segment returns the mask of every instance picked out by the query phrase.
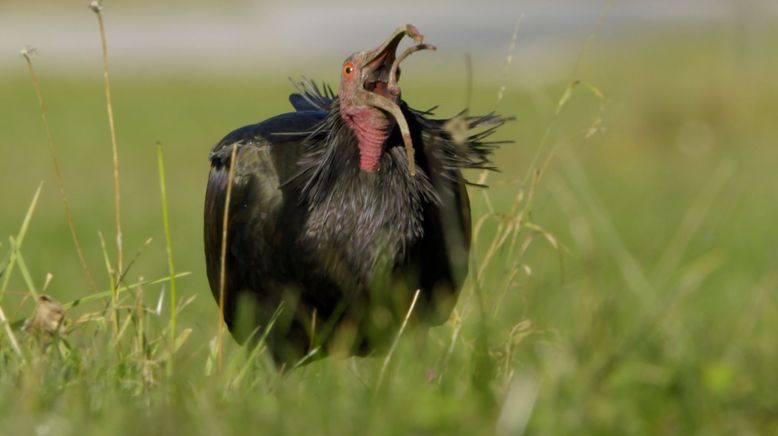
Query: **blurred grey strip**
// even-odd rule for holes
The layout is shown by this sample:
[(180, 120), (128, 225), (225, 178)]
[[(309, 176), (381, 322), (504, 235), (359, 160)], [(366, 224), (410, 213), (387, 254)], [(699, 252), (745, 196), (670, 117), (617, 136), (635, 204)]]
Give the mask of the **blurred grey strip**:
[[(113, 66), (124, 71), (146, 71), (150, 69), (187, 68), (190, 73), (229, 73), (231, 69), (251, 67), (265, 70), (300, 71), (300, 67), (314, 65), (320, 68), (380, 40), (399, 23), (413, 23), (434, 43), (440, 46), (443, 60), (459, 60), (466, 51), (472, 53), (475, 59), (494, 61), (504, 56), (517, 19), (521, 16), (518, 56), (552, 58), (554, 49), (574, 46), (590, 30), (603, 8), (604, 1), (585, 0), (472, 2), (468, 1), (437, 1), (427, 2), (395, 0), (391, 7), (367, 6), (363, 3), (340, 0), (331, 2), (225, 2), (218, 6), (201, 4), (178, 7), (106, 2), (105, 17)], [(0, 72), (19, 67), (18, 51), (26, 45), (37, 47), (47, 68), (78, 71), (99, 66), (96, 19), (83, 1), (83, 8), (76, 2), (41, 4), (37, 2), (0, 3)], [(778, 16), (778, 2), (771, 0), (665, 0), (645, 1), (612, 1), (605, 38), (632, 33), (661, 31), (669, 27), (719, 23), (748, 34), (760, 20), (765, 27)]]

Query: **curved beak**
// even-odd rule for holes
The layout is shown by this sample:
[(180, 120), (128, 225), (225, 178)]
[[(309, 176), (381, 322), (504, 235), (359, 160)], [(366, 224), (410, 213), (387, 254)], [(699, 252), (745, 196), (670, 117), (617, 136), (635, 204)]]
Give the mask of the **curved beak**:
[[(356, 92), (356, 97), (361, 100), (363, 104), (373, 106), (391, 115), (395, 120), (401, 132), (406, 151), (410, 174), (415, 176), (415, 167), (414, 150), (408, 124), (398, 104), (401, 92), (397, 83), (399, 79), (399, 64), (412, 53), (423, 50), (436, 50), (435, 46), (423, 43), (424, 36), (411, 24), (398, 27), (378, 48), (365, 53), (364, 62), (360, 65), (361, 77), (361, 86)], [(416, 44), (408, 48), (397, 57), (396, 51), (402, 39), (407, 36), (412, 38)]]

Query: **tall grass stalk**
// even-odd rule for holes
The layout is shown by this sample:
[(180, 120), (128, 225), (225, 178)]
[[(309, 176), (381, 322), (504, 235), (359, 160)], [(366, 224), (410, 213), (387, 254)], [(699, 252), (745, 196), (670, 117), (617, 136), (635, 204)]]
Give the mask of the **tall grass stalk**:
[(229, 210), (232, 192), (233, 181), (235, 169), (235, 161), (237, 153), (237, 145), (233, 145), (231, 153), (228, 174), (227, 186), (223, 216), (220, 261), (219, 290), (219, 309), (217, 339), (217, 358), (219, 371), (223, 368), (223, 343), (225, 322), (224, 318), (226, 277), (226, 260), (228, 236)]
[[(562, 110), (571, 98), (575, 89), (580, 82), (577, 78), (583, 57), (587, 53), (606, 22), (612, 2), (607, 0), (593, 28), (579, 52), (571, 73), (571, 80), (558, 99), (555, 110), (541, 138), (538, 146), (531, 160), (527, 171), (522, 183), (515, 196), (511, 213), (507, 218), (498, 221), (496, 233), (489, 246), (484, 257), (476, 270), (476, 286), (481, 285), (493, 257), (502, 250), (506, 243), (510, 241), (510, 252), (512, 252), (521, 230), (529, 224), (524, 221), (532, 209), (533, 201), (537, 186), (556, 152), (556, 146), (549, 151), (543, 162), (539, 162), (550, 139)], [(496, 217), (488, 191), (484, 190), (483, 196), (490, 211), (489, 215), (482, 217), (483, 221), (476, 222), (474, 238), (477, 237), (488, 216)], [(513, 58), (512, 54), (515, 49), (520, 22), (519, 18), (513, 34), (505, 63), (505, 76)], [(503, 84), (498, 92), (495, 107), (497, 107), (504, 97), (507, 88)], [(555, 238), (549, 232), (540, 231), (557, 251), (558, 249)], [(482, 171), (478, 184), (483, 184), (487, 181), (488, 172)], [(603, 96), (595, 86), (588, 85), (589, 89), (602, 100)], [(532, 236), (528, 235), (529, 240), (525, 241), (527, 246)], [(535, 226), (536, 231), (543, 228)]]
[(94, 0), (90, 4), (90, 8), (96, 15), (98, 20), (102, 55), (103, 65), (104, 87), (112, 146), (113, 165), (114, 187), (117, 260), (117, 266), (115, 272), (118, 276), (114, 279), (117, 281), (123, 270), (123, 245), (121, 219), (121, 207), (119, 161), (115, 123), (112, 102), (109, 72), (108, 53), (107, 43), (105, 33), (105, 28), (102, 13), (102, 1)]
[(93, 291), (97, 291), (97, 286), (95, 281), (88, 266), (78, 237), (76, 231), (68, 197), (66, 190), (57, 155), (57, 150), (49, 123), (48, 114), (37, 75), (33, 67), (32, 57), (35, 53), (34, 49), (24, 48), (21, 53), (26, 62), (37, 98), (41, 113), (43, 123), (46, 134), (56, 178), (63, 203), (67, 222), (76, 251), (82, 268), (89, 284)]
[[(549, 142), (550, 138), (561, 112), (572, 96), (574, 89), (581, 83), (578, 77), (582, 62), (585, 56), (589, 51), (604, 27), (614, 0), (606, 0), (594, 26), (577, 56), (571, 72), (571, 76), (567, 86), (562, 93), (557, 102), (555, 111), (547, 127), (544, 132), (539, 145), (530, 161), (529, 169), (526, 174), (524, 180), (526, 186), (534, 176), (535, 183), (539, 182), (556, 151), (556, 147), (552, 147), (542, 165), (537, 165), (540, 159)], [(530, 208), (532, 204), (532, 196), (527, 200), (527, 208)], [(590, 89), (597, 94), (597, 89), (590, 86)]]
[[(508, 49), (505, 61), (503, 65), (503, 82), (498, 91), (494, 106), (494, 110), (496, 110), (502, 102), (507, 91), (507, 81), (510, 68), (513, 61), (513, 57), (517, 44), (521, 22), (524, 16), (522, 13), (517, 19)], [(470, 62), (468, 62), (468, 76), (471, 77), (471, 71)], [(470, 95), (472, 86), (470, 83), (468, 89), (468, 95)]]
[(118, 283), (114, 278), (116, 274), (113, 269), (108, 252), (107, 246), (105, 242), (105, 238), (103, 237), (102, 232), (98, 231), (98, 236), (100, 243), (101, 249), (106, 270), (109, 278), (111, 294), (111, 302), (110, 306), (111, 318), (114, 336), (118, 333), (119, 327), (118, 294)]
[(170, 355), (167, 361), (167, 368), (168, 376), (172, 375), (174, 367), (174, 355), (176, 344), (176, 340), (177, 298), (174, 261), (173, 254), (172, 240), (170, 228), (168, 206), (165, 169), (163, 155), (162, 144), (157, 142), (157, 156), (159, 173), (163, 223), (165, 238), (165, 243), (169, 270), (170, 278), (170, 316), (169, 337)]
[(412, 314), (421, 291), (421, 289), (417, 289), (401, 326), (397, 333), (395, 338), (385, 358), (381, 367), (376, 387), (376, 391), (379, 391), (382, 385), (386, 371), (396, 348), (399, 341), (405, 329)]

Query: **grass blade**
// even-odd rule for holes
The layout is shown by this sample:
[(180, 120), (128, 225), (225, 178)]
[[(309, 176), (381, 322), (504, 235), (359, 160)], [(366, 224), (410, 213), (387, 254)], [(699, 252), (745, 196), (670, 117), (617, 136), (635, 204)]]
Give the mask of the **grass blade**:
[(102, 2), (94, 0), (90, 4), (90, 8), (96, 15), (98, 20), (103, 63), (104, 86), (112, 145), (112, 149), (114, 177), (115, 216), (116, 232), (117, 262), (116, 274), (120, 274), (123, 270), (123, 265), (122, 232), (120, 206), (120, 188), (119, 165), (118, 149), (114, 116), (112, 102), (108, 58), (108, 51), (105, 33), (105, 28), (102, 13)]
[(0, 286), (0, 300), (1, 302), (17, 260), (17, 258), (15, 254), (22, 244), (26, 235), (32, 215), (35, 209), (43, 186), (43, 182), (41, 182), (35, 192), (33, 199), (20, 228), (19, 232), (15, 238), (10, 251), (10, 257), (6, 267), (3, 273), (3, 280)]
[(417, 289), (414, 295), (414, 297), (408, 310), (401, 326), (385, 358), (380, 371), (376, 389), (376, 391), (380, 390), (387, 369), (392, 356), (401, 337), (405, 329), (419, 297), (421, 290)]
[[(163, 277), (163, 278), (152, 280), (146, 280), (137, 282), (133, 284), (117, 287), (79, 298), (67, 303), (63, 303), (63, 307), (67, 309), (78, 305), (84, 303), (99, 300), (103, 298), (110, 297), (116, 294), (121, 294), (127, 291), (136, 289), (141, 287), (161, 284), (170, 281), (171, 277)], [(191, 272), (176, 273), (175, 278), (181, 278), (191, 275)]]
[(224, 320), (225, 295), (226, 277), (226, 259), (228, 231), (229, 211), (235, 167), (235, 162), (237, 151), (237, 145), (234, 145), (231, 152), (230, 164), (228, 173), (227, 190), (225, 200), (223, 219), (220, 261), (219, 294), (219, 316), (217, 340), (218, 366), (220, 371), (223, 366), (223, 352)]
[(170, 355), (167, 368), (168, 376), (171, 376), (173, 371), (173, 355), (176, 349), (176, 319), (177, 315), (176, 300), (176, 289), (175, 270), (173, 254), (172, 241), (169, 218), (165, 171), (162, 147), (162, 143), (157, 143), (157, 154), (161, 197), (163, 222), (165, 237), (165, 243), (167, 255), (170, 278), (170, 326), (169, 330), (170, 338)]
[(27, 267), (18, 245), (12, 236), (10, 239), (12, 249), (13, 249), (15, 258), (24, 281), (27, 286), (29, 291), (37, 300), (38, 294), (30, 273)]
[(3, 325), (10, 342), (12, 348), (17, 355), (24, 360), (24, 357), (19, 346), (18, 342), (12, 329), (12, 325), (8, 321), (2, 306), (0, 306), (0, 321)]

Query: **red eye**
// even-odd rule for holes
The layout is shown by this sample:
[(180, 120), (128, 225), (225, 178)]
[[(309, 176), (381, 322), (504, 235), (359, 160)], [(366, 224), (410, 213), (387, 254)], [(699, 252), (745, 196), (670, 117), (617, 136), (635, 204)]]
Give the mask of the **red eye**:
[(353, 74), (354, 70), (354, 65), (350, 62), (348, 62), (344, 64), (343, 69), (343, 73), (342, 73), (344, 77), (349, 77)]

